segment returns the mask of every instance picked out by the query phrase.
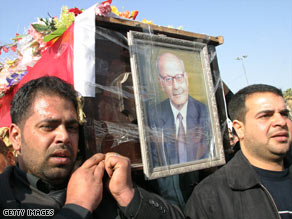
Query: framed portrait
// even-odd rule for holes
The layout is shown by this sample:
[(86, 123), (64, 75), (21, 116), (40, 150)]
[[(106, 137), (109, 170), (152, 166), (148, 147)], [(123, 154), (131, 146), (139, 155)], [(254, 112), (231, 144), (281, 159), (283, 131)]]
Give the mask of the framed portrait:
[(153, 179), (211, 167), (221, 165), (225, 163), (224, 153), (219, 119), (215, 96), (207, 44), (202, 42), (174, 38), (163, 35), (156, 35), (133, 31), (128, 31), (128, 40), (130, 55), (130, 60), (136, 108), (136, 112), (144, 174), (149, 179)]

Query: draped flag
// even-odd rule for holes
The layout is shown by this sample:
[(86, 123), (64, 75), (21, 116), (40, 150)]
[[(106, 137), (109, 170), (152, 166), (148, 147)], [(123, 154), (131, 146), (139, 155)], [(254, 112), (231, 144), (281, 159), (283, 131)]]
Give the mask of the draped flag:
[(31, 80), (47, 75), (52, 76), (56, 76), (72, 84), (79, 93), (84, 96), (95, 96), (95, 86), (91, 83), (95, 81), (95, 16), (94, 5), (76, 17), (74, 23), (58, 38), (53, 40), (51, 45), (43, 52), (41, 57), (33, 67), (27, 67), (27, 72), (17, 85), (11, 88), (11, 90), (0, 99), (0, 127), (9, 126), (11, 122), (10, 113), (10, 103), (14, 95), (22, 85)]

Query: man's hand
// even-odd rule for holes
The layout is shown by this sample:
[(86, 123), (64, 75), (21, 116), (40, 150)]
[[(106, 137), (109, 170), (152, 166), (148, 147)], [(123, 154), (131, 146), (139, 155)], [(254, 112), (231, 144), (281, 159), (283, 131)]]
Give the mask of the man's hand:
[(124, 207), (128, 205), (133, 198), (134, 196), (134, 190), (131, 177), (131, 173), (130, 160), (126, 157), (120, 155), (116, 153), (107, 153), (105, 159), (105, 168), (109, 176), (109, 180), (108, 185), (109, 190), (119, 205)]
[(103, 188), (103, 184), (102, 180), (104, 173), (104, 154), (98, 154), (94, 155), (83, 163), (83, 165), (76, 170), (72, 175), (70, 179), (67, 187), (67, 191), (66, 204), (76, 204), (85, 208), (92, 212), (97, 208), (100, 203), (102, 199)]

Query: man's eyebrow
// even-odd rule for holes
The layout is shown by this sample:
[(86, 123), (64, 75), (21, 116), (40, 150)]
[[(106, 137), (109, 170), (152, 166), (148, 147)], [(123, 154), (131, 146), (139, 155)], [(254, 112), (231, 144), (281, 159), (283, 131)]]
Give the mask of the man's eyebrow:
[(282, 113), (289, 114), (290, 112), (290, 110), (286, 108), (286, 109), (281, 110), (280, 112)]
[[(257, 116), (261, 114), (268, 114), (273, 113), (276, 111), (274, 110), (263, 110), (259, 112), (255, 115)], [(279, 113), (285, 113), (286, 114), (290, 112), (287, 108), (279, 111), (281, 112)]]
[(259, 112), (255, 115), (257, 116), (261, 114), (269, 114), (275, 112), (275, 110), (263, 110)]
[[(61, 119), (45, 119), (40, 121), (39, 120), (38, 124), (43, 123), (60, 123), (61, 121)], [(78, 120), (76, 119), (69, 119), (71, 120), (66, 120), (65, 123), (68, 124), (73, 124), (78, 123)]]
[(46, 122), (51, 123), (57, 123), (61, 121), (60, 119), (44, 119), (40, 121), (37, 123), (42, 123)]
[(74, 119), (69, 120), (65, 121), (66, 124), (79, 124), (78, 120)]

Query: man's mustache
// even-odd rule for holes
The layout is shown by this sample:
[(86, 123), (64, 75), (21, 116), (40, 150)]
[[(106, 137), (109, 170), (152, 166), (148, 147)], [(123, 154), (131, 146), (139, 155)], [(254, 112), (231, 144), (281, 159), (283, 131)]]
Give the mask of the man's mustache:
[(69, 146), (65, 144), (56, 144), (58, 145), (51, 146), (48, 151), (47, 153), (47, 157), (45, 158), (50, 159), (48, 158), (57, 154), (60, 154), (65, 156), (68, 157), (72, 158), (74, 155), (74, 153), (72, 147)]

